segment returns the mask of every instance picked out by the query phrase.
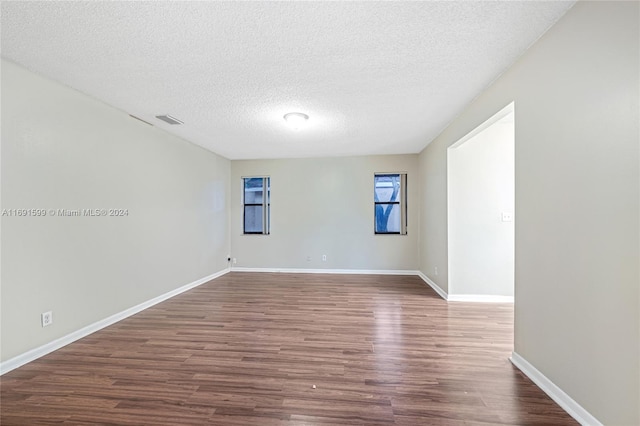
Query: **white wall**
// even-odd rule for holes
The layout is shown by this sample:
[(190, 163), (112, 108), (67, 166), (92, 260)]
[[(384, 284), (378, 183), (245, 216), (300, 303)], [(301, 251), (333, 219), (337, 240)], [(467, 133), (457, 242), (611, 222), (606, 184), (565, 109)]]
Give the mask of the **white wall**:
[(455, 144), (448, 149), (448, 173), (449, 291), (449, 295), (484, 295), (513, 296), (514, 282), (514, 221), (502, 221), (502, 213), (509, 213), (513, 220), (514, 204), (514, 133), (513, 112), (461, 144)]
[[(2, 362), (140, 303), (226, 268), (229, 249), (229, 161), (130, 117), (125, 113), (2, 60), (2, 209), (87, 209), (118, 208), (129, 209), (127, 217), (2, 217), (2, 263), (1, 304)], [(54, 324), (45, 328), (40, 327), (40, 313), (53, 310)]]
[[(231, 232), (232, 256), (238, 260), (235, 267), (268, 268), (387, 270), (416, 270), (418, 265), (418, 182), (417, 155), (346, 157), (336, 158), (232, 161), (231, 172)], [(408, 172), (408, 235), (374, 235), (373, 175), (377, 172)], [(242, 235), (242, 176), (271, 176), (271, 235)], [(327, 255), (327, 262), (321, 261), (323, 253)]]
[(516, 171), (515, 246), (515, 351), (524, 358), (604, 424), (640, 425), (640, 248), (639, 74), (639, 2), (579, 2), (510, 69), (482, 94), (433, 142), (420, 155), (423, 198), (421, 221), (421, 270), (446, 290), (448, 286), (446, 274), (434, 275), (432, 266), (446, 262), (447, 254), (446, 189), (446, 153), (448, 147), (512, 101), (516, 109), (515, 166)]

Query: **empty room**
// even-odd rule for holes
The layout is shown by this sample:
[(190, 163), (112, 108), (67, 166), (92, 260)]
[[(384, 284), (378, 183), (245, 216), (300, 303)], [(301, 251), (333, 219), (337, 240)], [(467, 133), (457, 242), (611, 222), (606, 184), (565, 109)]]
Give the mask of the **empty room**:
[(1, 1), (0, 424), (4, 425), (640, 425), (640, 1), (432, 1), (416, 2), (30, 1)]

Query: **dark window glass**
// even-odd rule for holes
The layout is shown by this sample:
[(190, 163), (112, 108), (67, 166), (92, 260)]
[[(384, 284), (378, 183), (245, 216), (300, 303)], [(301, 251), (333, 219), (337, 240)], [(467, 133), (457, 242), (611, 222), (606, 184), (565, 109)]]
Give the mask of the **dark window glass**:
[(374, 177), (374, 207), (375, 211), (374, 218), (374, 230), (376, 234), (406, 234), (406, 187), (406, 174), (376, 174)]
[(244, 201), (243, 218), (243, 232), (246, 234), (269, 234), (270, 216), (270, 177), (253, 177), (251, 178), (243, 178), (244, 190), (243, 203)]

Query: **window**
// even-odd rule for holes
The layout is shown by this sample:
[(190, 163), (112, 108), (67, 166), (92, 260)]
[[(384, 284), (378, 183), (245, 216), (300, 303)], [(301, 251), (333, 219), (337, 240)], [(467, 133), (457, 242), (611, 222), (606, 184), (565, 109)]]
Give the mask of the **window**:
[(406, 174), (397, 173), (395, 174), (374, 174), (374, 219), (375, 217), (374, 229), (376, 234), (397, 234), (406, 235), (407, 211), (406, 213), (407, 200), (406, 191), (407, 183)]
[(270, 233), (270, 177), (248, 177), (243, 179), (243, 234), (262, 234), (266, 235)]

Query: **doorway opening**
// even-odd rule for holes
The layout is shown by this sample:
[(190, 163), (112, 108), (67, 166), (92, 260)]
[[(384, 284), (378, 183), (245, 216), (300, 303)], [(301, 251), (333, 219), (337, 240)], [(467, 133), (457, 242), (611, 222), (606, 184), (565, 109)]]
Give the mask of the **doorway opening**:
[(448, 213), (448, 254), (449, 300), (500, 302), (513, 302), (515, 273), (515, 126), (514, 102), (512, 102), (470, 133), (449, 147), (447, 153)]

